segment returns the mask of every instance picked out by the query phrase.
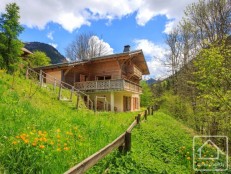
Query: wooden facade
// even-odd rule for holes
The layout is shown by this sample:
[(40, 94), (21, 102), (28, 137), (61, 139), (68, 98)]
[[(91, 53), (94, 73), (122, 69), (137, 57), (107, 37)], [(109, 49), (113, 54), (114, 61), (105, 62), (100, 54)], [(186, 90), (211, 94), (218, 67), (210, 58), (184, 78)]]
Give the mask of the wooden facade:
[(135, 51), (93, 58), (89, 60), (75, 62), (69, 63), (65, 63), (36, 68), (37, 71), (41, 69), (50, 75), (73, 86), (82, 91), (83, 91), (89, 95), (92, 101), (95, 100), (95, 96), (101, 97), (106, 99), (110, 104), (111, 111), (135, 111), (140, 109), (140, 94), (142, 93), (142, 89), (139, 85), (140, 80), (142, 79), (142, 75), (146, 75), (150, 73), (149, 72), (146, 62), (144, 58), (142, 50)]

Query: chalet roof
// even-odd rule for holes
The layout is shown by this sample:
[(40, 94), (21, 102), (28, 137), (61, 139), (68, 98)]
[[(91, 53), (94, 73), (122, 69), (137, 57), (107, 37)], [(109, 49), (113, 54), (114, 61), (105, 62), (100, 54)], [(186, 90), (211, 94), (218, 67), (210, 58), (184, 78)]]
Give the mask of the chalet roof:
[(21, 50), (25, 53), (30, 54), (34, 54), (32, 52), (25, 48), (21, 48)]
[(62, 68), (62, 69), (67, 67), (74, 66), (82, 64), (85, 64), (93, 62), (102, 61), (106, 61), (110, 59), (125, 59), (132, 58), (132, 60), (137, 67), (139, 67), (142, 72), (143, 75), (147, 75), (150, 74), (149, 71), (146, 61), (144, 57), (143, 52), (142, 50), (137, 50), (133, 51), (114, 54), (95, 57), (94, 57), (88, 60), (84, 60), (78, 61), (61, 63), (44, 66), (33, 68), (36, 70), (44, 69), (42, 70), (51, 69)]

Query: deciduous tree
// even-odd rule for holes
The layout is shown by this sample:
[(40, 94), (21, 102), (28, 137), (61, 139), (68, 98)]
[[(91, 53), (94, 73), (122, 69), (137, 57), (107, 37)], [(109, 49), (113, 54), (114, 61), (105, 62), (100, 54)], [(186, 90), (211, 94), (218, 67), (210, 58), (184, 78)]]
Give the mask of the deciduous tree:
[(48, 57), (47, 56), (44, 52), (39, 51), (35, 51), (34, 53), (29, 55), (28, 58), (28, 62), (29, 66), (33, 67), (42, 66), (49, 65), (51, 61), (52, 60)]
[(98, 36), (97, 36), (92, 33), (82, 33), (78, 35), (77, 35), (75, 39), (70, 43), (66, 49), (66, 56), (72, 60), (87, 60), (93, 58), (91, 57), (95, 57), (109, 54), (111, 51), (110, 49), (109, 51), (109, 46), (104, 43), (103, 40), (98, 38)]

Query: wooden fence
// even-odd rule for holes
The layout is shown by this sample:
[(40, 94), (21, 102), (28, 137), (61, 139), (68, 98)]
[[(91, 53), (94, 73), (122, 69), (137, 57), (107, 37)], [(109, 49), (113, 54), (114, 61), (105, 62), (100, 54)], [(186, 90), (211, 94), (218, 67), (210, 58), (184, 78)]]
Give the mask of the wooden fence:
[(153, 115), (154, 111), (157, 108), (154, 106), (150, 107), (148, 107), (145, 111), (141, 113), (136, 116), (134, 121), (133, 122), (128, 128), (128, 129), (112, 142), (103, 148), (87, 158), (78, 164), (67, 171), (66, 170), (65, 174), (81, 174), (85, 172), (93, 166), (99, 161), (114, 150), (118, 148), (120, 152), (121, 151), (122, 151), (126, 152), (131, 150), (131, 143), (132, 145), (131, 138), (131, 134), (132, 130), (136, 125), (141, 123), (142, 121), (147, 120), (147, 116), (149, 115)]
[[(57, 97), (59, 100), (68, 101), (72, 101), (73, 95), (76, 95), (77, 97), (76, 103), (76, 107), (78, 110), (80, 97), (82, 97), (86, 96), (87, 99), (86, 104), (87, 108), (93, 110), (93, 102), (88, 95), (71, 85), (62, 81), (61, 81), (50, 75), (46, 73), (41, 70), (38, 72), (30, 68), (27, 68), (26, 74), (26, 78), (29, 79), (29, 78), (33, 79), (38, 80), (39, 84), (41, 87), (45, 86), (49, 84), (53, 86), (53, 91), (57, 92), (56, 91), (56, 88), (58, 88), (58, 93)], [(69, 97), (67, 98), (63, 98), (62, 95), (63, 89), (70, 92)], [(48, 83), (44, 85), (44, 81)]]

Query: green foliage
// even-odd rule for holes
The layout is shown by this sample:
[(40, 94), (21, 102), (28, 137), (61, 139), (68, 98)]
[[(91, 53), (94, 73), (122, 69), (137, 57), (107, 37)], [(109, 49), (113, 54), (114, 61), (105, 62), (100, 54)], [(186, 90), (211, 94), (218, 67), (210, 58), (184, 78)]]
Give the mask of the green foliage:
[(140, 102), (142, 107), (146, 107), (153, 103), (152, 100), (152, 95), (153, 97), (151, 90), (149, 86), (146, 82), (147, 81), (141, 81), (140, 84), (142, 87), (141, 101)]
[(33, 52), (38, 51), (44, 52), (51, 60), (51, 64), (55, 64), (63, 62), (67, 61), (66, 60), (64, 56), (60, 54), (58, 50), (52, 46), (48, 44), (37, 42), (27, 42), (29, 43), (25, 43), (25, 48)]
[(23, 45), (17, 38), (19, 34), (23, 31), (23, 27), (20, 25), (19, 20), (20, 19), (19, 12), (19, 8), (16, 3), (11, 3), (6, 5), (6, 13), (3, 13), (0, 18), (0, 53), (3, 61), (0, 61), (0, 68), (4, 68), (8, 70), (8, 72), (13, 72), (17, 69), (18, 63), (20, 60), (20, 56), (22, 52), (21, 49)]
[(162, 103), (161, 108), (162, 109), (167, 113), (170, 114), (179, 120), (183, 121), (187, 123), (193, 124), (195, 123), (194, 119), (193, 115), (194, 117), (193, 109), (190, 102), (185, 97), (184, 99), (181, 97), (177, 95), (174, 95), (173, 92), (169, 91), (170, 92), (165, 92), (163, 96), (161, 98)]
[(199, 92), (197, 96), (197, 101), (195, 110), (195, 114), (198, 118), (197, 119), (201, 127), (203, 127), (203, 132), (217, 135), (220, 134), (224, 134), (231, 137), (231, 132), (227, 130), (229, 130), (231, 121), (230, 117), (231, 111), (231, 90), (230, 86), (231, 76), (231, 66), (230, 68), (231, 60), (231, 45), (224, 42), (219, 43), (215, 43), (209, 46), (208, 48), (201, 50), (194, 63), (197, 69), (194, 73), (195, 79), (192, 83), (195, 85)]
[(34, 67), (41, 66), (49, 65), (51, 61), (52, 60), (48, 57), (47, 57), (45, 53), (40, 51), (35, 51), (34, 53), (29, 55), (28, 58), (28, 60), (27, 60), (30, 67)]
[[(135, 113), (114, 113), (100, 112), (95, 114), (91, 111), (83, 109), (75, 110), (75, 102), (62, 102), (57, 100), (57, 93), (41, 88), (34, 82), (30, 80), (25, 80), (15, 76), (14, 90), (12, 86), (13, 77), (0, 70), (0, 145), (1, 149), (0, 154), (0, 173), (32, 173), (63, 173), (71, 167), (97, 151), (112, 141), (123, 132), (130, 125), (134, 118)], [(63, 90), (63, 95), (67, 95), (69, 91)], [(74, 94), (73, 101), (76, 101), (76, 97)]]
[(177, 121), (170, 116), (163, 113), (159, 111), (155, 113), (153, 117), (149, 116), (147, 122), (143, 122), (139, 127), (135, 128), (132, 132), (132, 149), (130, 153), (124, 154), (120, 154), (117, 152), (108, 156), (91, 169), (88, 173), (104, 173), (107, 168), (107, 173), (121, 173), (125, 174), (130, 173), (138, 174), (163, 173), (192, 173), (192, 141), (193, 131), (187, 128)]
[[(231, 112), (231, 89), (230, 85), (231, 77), (231, 46), (227, 38), (223, 41), (216, 42), (201, 50), (195, 59), (188, 65), (180, 70), (176, 76), (178, 80), (177, 84), (170, 84), (169, 90), (162, 82), (153, 86), (155, 101), (161, 101), (161, 108), (165, 110), (165, 112), (170, 114), (193, 128), (201, 134), (210, 135), (225, 135), (229, 137), (231, 136), (230, 128), (231, 122), (230, 116)], [(177, 87), (177, 93), (171, 92)], [(225, 145), (220, 142), (217, 143), (222, 147)], [(193, 67), (189, 72), (187, 67)], [(166, 82), (171, 79), (171, 77), (165, 80)], [(184, 76), (186, 72), (189, 75)]]

